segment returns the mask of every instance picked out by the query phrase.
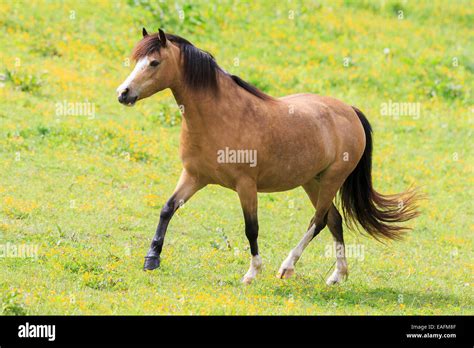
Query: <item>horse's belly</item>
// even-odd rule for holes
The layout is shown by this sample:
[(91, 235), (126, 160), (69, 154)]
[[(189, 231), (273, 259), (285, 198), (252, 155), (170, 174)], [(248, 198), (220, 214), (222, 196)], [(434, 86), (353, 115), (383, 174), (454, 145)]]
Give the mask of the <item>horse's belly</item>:
[(290, 162), (283, 162), (277, 166), (268, 167), (261, 171), (257, 181), (257, 187), (259, 192), (272, 192), (285, 191), (293, 189), (307, 183), (313, 179), (322, 171), (327, 167), (326, 161), (318, 161), (316, 158), (314, 161)]

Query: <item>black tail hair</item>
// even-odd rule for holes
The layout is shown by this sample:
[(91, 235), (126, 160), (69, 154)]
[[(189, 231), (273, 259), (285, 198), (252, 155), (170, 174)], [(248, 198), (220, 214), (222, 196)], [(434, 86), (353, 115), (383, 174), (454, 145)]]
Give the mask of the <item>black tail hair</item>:
[(380, 241), (381, 237), (394, 240), (401, 239), (404, 233), (411, 229), (397, 224), (410, 220), (418, 216), (417, 205), (417, 201), (421, 198), (416, 189), (409, 189), (405, 192), (399, 194), (389, 195), (384, 195), (375, 191), (372, 185), (372, 131), (371, 125), (363, 113), (358, 108), (353, 107), (359, 118), (364, 128), (366, 139), (366, 146), (362, 157), (354, 170), (345, 181), (340, 191), (342, 210), (347, 224), (351, 225), (357, 223), (374, 238)]

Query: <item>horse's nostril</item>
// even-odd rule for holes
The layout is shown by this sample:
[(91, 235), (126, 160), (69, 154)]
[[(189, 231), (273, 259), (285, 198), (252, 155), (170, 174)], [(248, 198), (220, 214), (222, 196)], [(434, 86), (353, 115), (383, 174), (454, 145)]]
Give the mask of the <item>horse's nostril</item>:
[(129, 88), (125, 88), (125, 89), (121, 91), (119, 97), (118, 96), (118, 101), (122, 103), (126, 101), (128, 92), (129, 92)]

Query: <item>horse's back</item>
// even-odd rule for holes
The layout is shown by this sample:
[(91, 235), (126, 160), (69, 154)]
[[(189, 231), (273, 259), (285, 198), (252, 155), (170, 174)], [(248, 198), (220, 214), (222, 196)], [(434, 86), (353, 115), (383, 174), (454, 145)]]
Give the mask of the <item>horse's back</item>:
[[(314, 136), (320, 139), (316, 146), (319, 152), (325, 153), (327, 159), (333, 163), (345, 158), (345, 154), (350, 154), (352, 159), (358, 161), (364, 150), (365, 146), (365, 132), (358, 116), (353, 107), (338, 99), (331, 97), (308, 93), (301, 93), (278, 98), (282, 102), (292, 111), (293, 115), (288, 116), (290, 121), (295, 118), (301, 118), (307, 120), (303, 123), (304, 127), (299, 129), (301, 133), (311, 130), (314, 132)], [(353, 163), (344, 163), (342, 164), (351, 166)]]
[(358, 122), (358, 117), (354, 110), (351, 106), (340, 100), (332, 97), (309, 93), (300, 93), (284, 96), (277, 99), (281, 101), (290, 105), (294, 105), (295, 107), (300, 105), (304, 105), (308, 106), (315, 105), (319, 107), (327, 108), (333, 113), (337, 115), (348, 119), (353, 120)]
[(365, 144), (365, 133), (359, 118), (353, 107), (338, 99), (331, 97), (307, 93), (300, 93), (286, 96), (278, 99), (289, 106), (287, 107), (293, 109), (293, 113), (298, 113), (300, 117), (304, 117), (309, 119), (308, 123), (316, 122), (323, 127), (322, 131), (327, 131), (333, 139), (336, 137), (339, 143), (340, 147), (353, 146), (355, 152), (363, 151)]

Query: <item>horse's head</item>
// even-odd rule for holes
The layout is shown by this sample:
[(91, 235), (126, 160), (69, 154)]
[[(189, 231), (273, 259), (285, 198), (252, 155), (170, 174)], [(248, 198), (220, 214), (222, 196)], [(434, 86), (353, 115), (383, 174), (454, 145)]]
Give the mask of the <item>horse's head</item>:
[(172, 86), (179, 76), (180, 52), (179, 47), (167, 39), (167, 35), (160, 29), (158, 33), (150, 34), (143, 27), (143, 37), (134, 48), (132, 56), (136, 62), (135, 68), (123, 83), (117, 88), (118, 100), (122, 104), (130, 106), (134, 105), (137, 100), (143, 99)]

